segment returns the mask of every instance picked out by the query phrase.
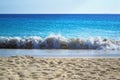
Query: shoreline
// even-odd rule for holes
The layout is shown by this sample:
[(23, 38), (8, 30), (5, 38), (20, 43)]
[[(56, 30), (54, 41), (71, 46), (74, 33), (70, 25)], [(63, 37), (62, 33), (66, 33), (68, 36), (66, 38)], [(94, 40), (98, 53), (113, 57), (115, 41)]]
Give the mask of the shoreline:
[(119, 80), (120, 78), (120, 58), (80, 58), (67, 58), (59, 57), (61, 58), (54, 57), (50, 58), (52, 57), (47, 58), (43, 57), (23, 56), (12, 56), (10, 57), (0, 57), (0, 80), (36, 80)]
[(19, 56), (23, 56), (27, 55), (37, 57), (48, 57), (53, 58), (51, 57), (55, 58), (54, 57), (60, 58), (59, 57), (65, 58), (63, 57), (68, 58), (74, 57), (78, 58), (76, 57), (81, 58), (85, 58), (83, 57), (87, 58), (85, 57), (89, 58), (87, 57), (92, 58), (97, 58), (95, 57), (100, 58), (98, 57), (103, 58), (119, 58), (120, 56), (120, 51), (118, 50), (71, 50), (63, 49), (59, 50), (55, 49), (49, 50), (48, 49), (46, 50), (32, 49), (0, 49), (0, 56), (4, 56), (2, 57), (7, 56), (5, 57), (13, 56), (17, 56), (15, 55)]

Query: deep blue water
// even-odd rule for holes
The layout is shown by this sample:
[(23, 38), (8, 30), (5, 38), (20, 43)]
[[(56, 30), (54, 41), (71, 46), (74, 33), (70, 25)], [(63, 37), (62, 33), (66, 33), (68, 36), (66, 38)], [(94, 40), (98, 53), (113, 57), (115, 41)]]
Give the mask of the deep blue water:
[(120, 15), (118, 14), (1, 14), (0, 17), (0, 36), (13, 36), (11, 37), (17, 36), (21, 37), (26, 36), (35, 36), (46, 37), (51, 34), (60, 34), (68, 38), (77, 38), (75, 37), (82, 38), (95, 37), (99, 36), (103, 38), (120, 39)]

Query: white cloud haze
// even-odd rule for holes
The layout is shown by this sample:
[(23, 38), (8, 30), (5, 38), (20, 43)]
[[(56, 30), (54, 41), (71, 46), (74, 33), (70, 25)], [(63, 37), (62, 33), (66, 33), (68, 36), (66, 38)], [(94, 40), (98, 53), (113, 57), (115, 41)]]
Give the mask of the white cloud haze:
[(58, 14), (63, 13), (75, 13), (80, 14), (85, 13), (89, 14), (87, 13), (113, 13), (120, 14), (120, 0), (0, 0), (0, 12), (1, 14), (8, 13), (14, 13), (12, 14), (17, 13), (19, 14), (24, 13), (22, 14), (31, 13), (35, 14), (38, 13), (36, 14), (49, 13), (60, 13)]

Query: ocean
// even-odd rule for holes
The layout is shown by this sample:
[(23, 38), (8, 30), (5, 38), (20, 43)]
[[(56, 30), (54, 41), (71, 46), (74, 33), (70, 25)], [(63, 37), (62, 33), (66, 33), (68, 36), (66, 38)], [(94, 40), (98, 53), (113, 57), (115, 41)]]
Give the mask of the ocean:
[(3, 49), (87, 49), (114, 50), (120, 50), (120, 14), (0, 14), (0, 48)]

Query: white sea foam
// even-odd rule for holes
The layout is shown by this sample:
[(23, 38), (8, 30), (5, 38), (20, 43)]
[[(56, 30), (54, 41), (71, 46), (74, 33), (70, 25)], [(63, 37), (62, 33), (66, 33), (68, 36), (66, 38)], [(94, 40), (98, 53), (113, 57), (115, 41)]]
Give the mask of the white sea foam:
[(107, 49), (112, 50), (120, 50), (120, 40), (116, 40), (104, 39), (99, 38), (101, 37), (97, 37), (95, 38), (91, 37), (87, 39), (77, 38), (66, 38), (63, 36), (59, 34), (57, 35), (52, 34), (45, 38), (42, 38), (38, 36), (24, 37), (0, 37), (0, 48), (11, 48), (15, 49), (13, 48), (17, 49), (15, 48), (22, 49), (100, 49), (109, 50)]

